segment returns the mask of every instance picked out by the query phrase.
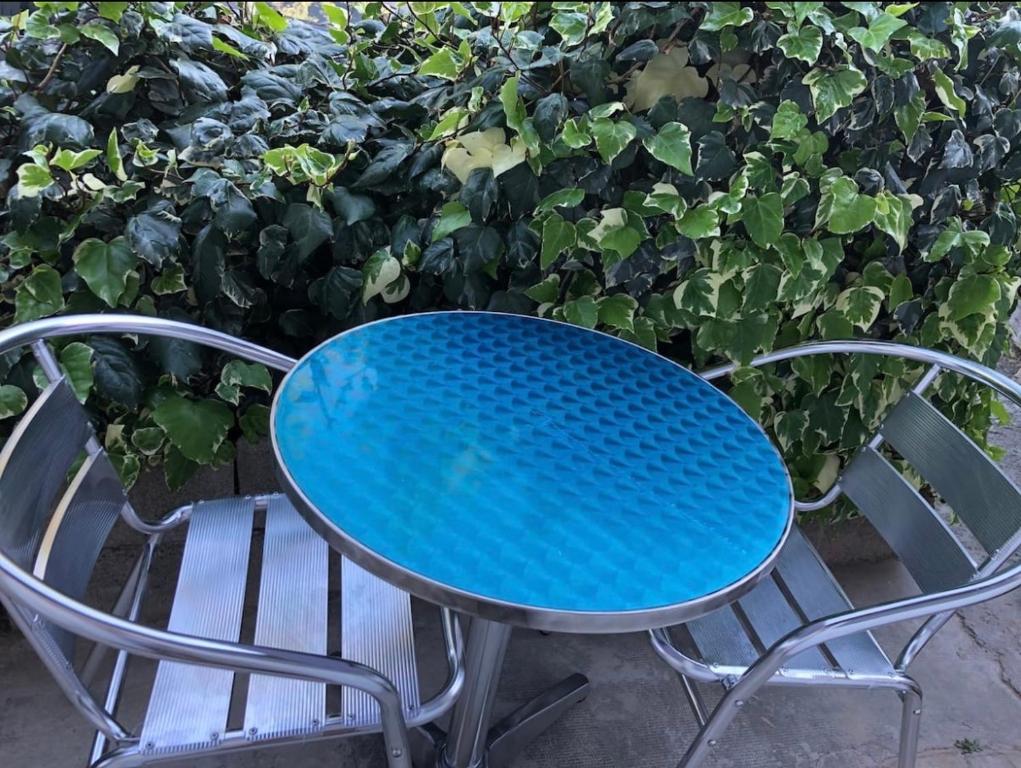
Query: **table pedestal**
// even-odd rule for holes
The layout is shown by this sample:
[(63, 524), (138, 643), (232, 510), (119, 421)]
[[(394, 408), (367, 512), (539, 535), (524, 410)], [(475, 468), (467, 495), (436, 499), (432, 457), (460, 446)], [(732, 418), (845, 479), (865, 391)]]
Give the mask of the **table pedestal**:
[(583, 675), (574, 674), (490, 727), (502, 663), (512, 628), (507, 625), (472, 617), (468, 631), (465, 652), (465, 686), (453, 710), (449, 733), (444, 733), (435, 726), (419, 729), (415, 734), (415, 762), (417, 766), (441, 768), (507, 768), (521, 749), (552, 724), (571, 706), (583, 700), (588, 694), (589, 682)]

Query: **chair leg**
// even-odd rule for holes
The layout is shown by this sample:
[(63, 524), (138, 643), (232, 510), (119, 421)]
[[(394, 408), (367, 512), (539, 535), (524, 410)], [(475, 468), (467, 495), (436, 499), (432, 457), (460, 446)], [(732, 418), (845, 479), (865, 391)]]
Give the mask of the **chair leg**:
[(898, 768), (915, 768), (917, 755), (922, 707), (922, 698), (921, 689), (911, 680), (911, 685), (900, 692), (902, 703), (902, 716)]

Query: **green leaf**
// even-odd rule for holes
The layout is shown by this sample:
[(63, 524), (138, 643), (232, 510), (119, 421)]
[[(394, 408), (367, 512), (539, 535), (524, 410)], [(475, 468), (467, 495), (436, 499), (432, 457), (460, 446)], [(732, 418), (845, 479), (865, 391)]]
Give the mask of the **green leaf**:
[(959, 321), (971, 315), (994, 316), (995, 306), (1001, 295), (1000, 285), (995, 277), (988, 275), (971, 275), (966, 277), (958, 278), (950, 288), (946, 303), (950, 319), (954, 321)]
[(780, 103), (774, 116), (770, 132), (770, 139), (796, 139), (807, 126), (808, 118), (800, 110), (797, 104), (790, 100), (785, 100)]
[(165, 260), (175, 257), (180, 248), (181, 219), (170, 212), (172, 209), (170, 205), (142, 213), (129, 219), (125, 232), (128, 244), (137, 255), (154, 267), (160, 268)]
[(397, 141), (386, 146), (376, 154), (358, 179), (354, 183), (354, 187), (365, 188), (378, 186), (389, 179), (405, 159), (410, 155), (414, 148), (414, 144), (410, 141)]
[(885, 12), (879, 14), (870, 20), (868, 28), (856, 27), (849, 30), (848, 34), (863, 47), (877, 53), (889, 40), (894, 33), (907, 25), (906, 21)]
[(530, 287), (524, 291), (526, 296), (540, 304), (550, 304), (556, 302), (559, 296), (560, 285), (561, 281), (559, 274), (553, 273), (540, 283)]
[(822, 49), (823, 36), (821, 30), (817, 27), (810, 24), (788, 32), (780, 37), (777, 41), (778, 46), (788, 58), (796, 58), (811, 64), (815, 63)]
[(703, 268), (690, 273), (685, 281), (678, 285), (673, 294), (674, 303), (677, 308), (698, 316), (713, 318), (716, 314), (720, 291), (720, 287), (723, 280), (722, 276)]
[(37, 196), (50, 187), (54, 182), (49, 168), (33, 163), (27, 163), (18, 167), (17, 171), (19, 196), (27, 198)]
[(267, 27), (273, 32), (278, 33), (285, 31), (288, 25), (286, 18), (273, 8), (271, 4), (267, 2), (252, 2), (252, 19), (254, 23)]
[(469, 225), (472, 221), (471, 213), (460, 202), (452, 201), (442, 207), (440, 216), (433, 227), (431, 241), (434, 243), (446, 237), (456, 230)]
[(186, 290), (187, 286), (185, 282), (183, 269), (180, 265), (174, 264), (165, 267), (151, 282), (151, 288), (154, 294), (160, 296), (173, 294), (182, 292)]
[(914, 298), (914, 290), (910, 279), (905, 275), (901, 274), (896, 276), (891, 282), (888, 291), (888, 307), (892, 310), (901, 304)]
[(199, 464), (188, 459), (174, 446), (169, 444), (165, 446), (163, 462), (165, 477), (167, 485), (170, 490), (178, 490), (192, 477), (199, 468)]
[(265, 405), (256, 403), (249, 406), (239, 418), (239, 424), (246, 439), (251, 443), (257, 443), (269, 433), (270, 408)]
[(210, 399), (194, 400), (172, 393), (163, 398), (152, 412), (153, 419), (165, 432), (170, 442), (186, 458), (200, 464), (212, 463), (217, 450), (226, 438), (228, 431), (234, 423), (234, 416), (230, 409), (220, 401)]
[(826, 225), (828, 230), (837, 234), (850, 234), (863, 228), (873, 221), (876, 207), (876, 200), (869, 196), (860, 194), (856, 183), (850, 178), (841, 176), (832, 182), (822, 194), (816, 216), (816, 227)]
[(97, 41), (104, 45), (115, 57), (119, 52), (119, 39), (114, 31), (98, 20), (93, 20), (78, 28), (80, 33), (86, 37)]
[(100, 396), (126, 408), (133, 409), (140, 404), (143, 392), (141, 372), (133, 357), (119, 340), (106, 336), (95, 336), (89, 339), (89, 343), (93, 350), (95, 389)]
[(896, 196), (884, 189), (875, 197), (875, 211), (873, 221), (876, 227), (893, 237), (902, 252), (907, 246), (908, 236), (913, 223), (912, 216), (912, 206), (910, 200), (903, 196)]
[(25, 34), (29, 37), (41, 39), (50, 39), (60, 37), (60, 30), (55, 26), (49, 23), (49, 13), (40, 10), (34, 12), (29, 15), (24, 24)]
[(376, 251), (366, 261), (362, 268), (362, 302), (366, 303), (375, 296), (381, 294), (386, 287), (401, 276), (401, 266), (399, 260), (390, 254), (389, 248), (384, 248)]
[(78, 152), (62, 148), (58, 150), (49, 162), (51, 166), (56, 166), (66, 171), (70, 172), (83, 167), (91, 163), (94, 159), (102, 154), (102, 150), (96, 149), (89, 149)]
[(776, 303), (778, 299), (780, 281), (783, 273), (778, 267), (771, 264), (759, 263), (752, 266), (746, 273), (743, 295), (743, 308), (747, 313), (762, 310)]
[(882, 290), (873, 286), (856, 286), (843, 291), (837, 298), (835, 309), (843, 315), (848, 321), (866, 331), (872, 326), (878, 315), (881, 303), (885, 296)]
[(0, 419), (5, 419), (19, 414), (24, 411), (28, 404), (28, 400), (26, 395), (23, 390), (15, 385), (0, 385)]
[(590, 296), (584, 296), (566, 303), (563, 308), (564, 319), (570, 323), (591, 329), (595, 328), (599, 318), (599, 308), (595, 299)]
[(577, 235), (574, 223), (564, 220), (558, 213), (553, 213), (543, 222), (542, 229), (540, 257), (540, 265), (542, 269), (547, 269), (557, 258), (561, 253), (575, 246), (577, 239)]
[(866, 75), (851, 66), (834, 70), (812, 69), (802, 80), (809, 87), (816, 110), (816, 117), (819, 122), (825, 121), (841, 108), (850, 106), (854, 98), (865, 90), (867, 83)]
[(656, 135), (647, 137), (643, 140), (644, 146), (656, 159), (688, 175), (693, 175), (691, 160), (692, 151), (690, 141), (690, 130), (685, 126), (676, 122), (669, 122), (661, 127)]
[(599, 244), (603, 251), (611, 251), (617, 253), (621, 259), (627, 259), (636, 251), (644, 238), (642, 233), (627, 225), (608, 229), (599, 240)]
[(709, 5), (709, 12), (699, 29), (709, 31), (718, 31), (730, 26), (740, 27), (751, 22), (754, 18), (754, 14), (751, 8), (742, 6), (741, 2), (714, 2)]
[(540, 213), (551, 211), (557, 207), (573, 208), (581, 204), (586, 193), (582, 190), (577, 188), (569, 188), (556, 191), (541, 200), (535, 209), (535, 213)]
[(423, 61), (417, 73), (422, 76), (435, 76), (449, 80), (456, 80), (465, 64), (464, 60), (452, 49), (444, 47)]
[(940, 69), (935, 68), (932, 73), (935, 89), (938, 96), (944, 105), (951, 109), (956, 111), (958, 115), (962, 120), (965, 116), (967, 107), (964, 99), (957, 95), (952, 79)]
[(300, 203), (292, 203), (287, 209), (281, 222), (288, 230), (296, 248), (295, 256), (299, 262), (303, 262), (321, 245), (333, 237), (332, 222), (328, 216), (322, 211), (309, 205)]
[(102, 1), (97, 3), (99, 15), (103, 18), (110, 20), (114, 22), (119, 22), (123, 14), (129, 6), (129, 2), (106, 1)]
[(588, 130), (584, 128), (579, 120), (573, 118), (566, 121), (560, 138), (570, 147), (575, 149), (582, 148), (588, 145), (592, 142), (592, 138)]
[(134, 485), (137, 480), (141, 467), (140, 461), (136, 455), (132, 453), (109, 453), (108, 456), (121, 482), (125, 489), (129, 489)]
[(272, 377), (266, 366), (258, 363), (249, 363), (239, 360), (232, 360), (225, 365), (221, 372), (221, 382), (230, 386), (244, 387), (256, 389), (269, 393), (272, 389)]
[(990, 244), (990, 238), (988, 233), (976, 230), (965, 231), (959, 218), (954, 218), (949, 221), (947, 226), (939, 235), (925, 256), (925, 261), (931, 262), (938, 261), (951, 252), (954, 248), (963, 248), (969, 259), (973, 259)]
[(559, 12), (554, 14), (549, 25), (562, 36), (564, 44), (568, 46), (577, 45), (585, 39), (588, 26), (588, 17), (586, 13), (572, 12)]
[(131, 440), (132, 446), (139, 450), (144, 456), (152, 456), (159, 452), (163, 447), (165, 443), (165, 433), (160, 427), (144, 427), (142, 428), (136, 428), (131, 435)]
[(337, 186), (326, 194), (336, 214), (349, 226), (358, 222), (372, 219), (378, 209), (371, 196), (352, 194), (343, 187)]
[(89, 238), (81, 242), (75, 250), (72, 258), (75, 265), (75, 270), (87, 284), (90, 290), (110, 307), (116, 307), (126, 288), (128, 275), (137, 266), (137, 260), (124, 237), (118, 237), (108, 243), (95, 238)]
[(216, 51), (244, 61), (248, 61), (248, 56), (232, 45), (224, 41), (217, 37), (212, 37), (212, 48)]
[(40, 265), (19, 285), (15, 293), (15, 310), (14, 323), (20, 323), (54, 314), (64, 309), (64, 302), (60, 274), (50, 266)]
[(716, 210), (707, 206), (700, 207), (687, 210), (677, 223), (677, 228), (680, 233), (694, 240), (711, 237), (718, 237), (720, 233), (718, 214)]
[(591, 132), (595, 140), (599, 154), (605, 163), (609, 163), (620, 154), (637, 135), (636, 127), (627, 121), (615, 122), (608, 118), (599, 118), (591, 122)]
[(472, 170), (462, 187), (459, 196), (459, 200), (470, 212), (472, 220), (481, 223), (488, 219), (499, 195), (499, 188), (491, 168), (477, 168)]
[(94, 380), (92, 366), (92, 359), (93, 351), (91, 347), (81, 342), (72, 342), (64, 347), (60, 352), (59, 357), (60, 364), (66, 375), (68, 382), (80, 403), (84, 403), (90, 394)]
[(926, 105), (924, 96), (920, 92), (915, 94), (903, 105), (894, 108), (894, 117), (897, 124), (904, 136), (906, 142), (910, 144), (918, 130)]
[(742, 219), (749, 234), (754, 242), (764, 248), (778, 241), (783, 229), (783, 209), (780, 193), (773, 192), (761, 196), (749, 195), (744, 198), (742, 205)]
[(598, 302), (598, 321), (602, 324), (620, 330), (633, 332), (635, 328), (635, 313), (638, 307), (638, 302), (632, 297), (623, 293), (601, 298)]

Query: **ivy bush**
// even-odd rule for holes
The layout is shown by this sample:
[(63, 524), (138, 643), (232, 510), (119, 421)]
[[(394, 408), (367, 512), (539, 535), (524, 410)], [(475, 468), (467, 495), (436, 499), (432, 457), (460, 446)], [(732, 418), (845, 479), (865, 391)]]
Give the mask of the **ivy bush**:
[[(1018, 278), (1016, 196), (1021, 175), (1020, 18), (1012, 4), (931, 2), (321, 3), (327, 24), (288, 21), (269, 3), (43, 2), (0, 23), (0, 182), (7, 206), (0, 216), (3, 324), (61, 313), (115, 310), (194, 321), (298, 354), (326, 336), (384, 315), (453, 307), (538, 314), (618, 334), (691, 365), (748, 360), (757, 353), (811, 339), (882, 338), (946, 349), (994, 364), (1004, 345)], [(271, 378), (264, 368), (216, 358), (185, 343), (92, 337), (60, 345), (59, 356), (79, 394), (106, 426), (106, 444), (129, 482), (143, 464), (164, 462), (171, 482), (180, 483), (200, 464), (229, 461), (239, 432), (255, 439), (265, 432)], [(792, 464), (799, 496), (823, 488), (918, 371), (893, 361), (819, 359), (763, 371), (740, 368), (731, 393), (774, 434)], [(998, 404), (947, 377), (939, 386), (943, 403), (981, 440)], [(37, 375), (30, 357), (9, 356), (1, 366), (0, 418), (18, 414)]]

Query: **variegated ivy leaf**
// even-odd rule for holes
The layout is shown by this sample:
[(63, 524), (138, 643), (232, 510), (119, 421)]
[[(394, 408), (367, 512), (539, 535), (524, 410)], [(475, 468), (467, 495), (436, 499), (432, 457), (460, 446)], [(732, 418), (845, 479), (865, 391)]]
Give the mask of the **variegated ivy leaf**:
[(479, 168), (488, 168), (492, 170), (493, 176), (497, 177), (519, 164), (525, 161), (525, 146), (519, 142), (506, 143), (506, 132), (501, 128), (491, 128), (484, 131), (464, 134), (449, 144), (441, 160), (442, 165), (453, 173), (462, 184), (466, 183), (472, 171)]
[(866, 331), (872, 326), (878, 316), (882, 301), (885, 297), (885, 293), (879, 288), (871, 286), (856, 286), (843, 291), (838, 297), (834, 308), (851, 323)]
[(849, 66), (833, 70), (825, 69), (813, 69), (802, 80), (809, 87), (816, 110), (816, 117), (819, 122), (826, 120), (841, 108), (850, 106), (855, 97), (864, 91), (868, 82), (865, 76), (860, 70)]
[(688, 64), (689, 59), (686, 47), (678, 44), (667, 53), (662, 53), (650, 60), (642, 70), (632, 75), (626, 90), (625, 103), (633, 110), (637, 112), (649, 110), (664, 96), (672, 96), (679, 102), (687, 97), (704, 98), (708, 92), (708, 81), (698, 74), (698, 70)]
[(401, 266), (399, 260), (391, 255), (389, 248), (376, 250), (365, 263), (362, 268), (363, 282), (362, 297), (363, 303), (367, 303), (374, 296), (382, 294), (385, 288), (399, 278), (401, 274)]

